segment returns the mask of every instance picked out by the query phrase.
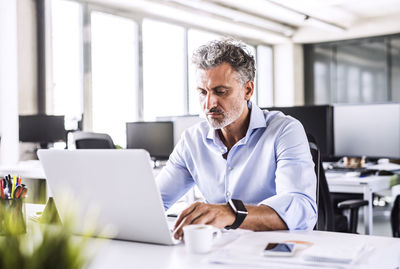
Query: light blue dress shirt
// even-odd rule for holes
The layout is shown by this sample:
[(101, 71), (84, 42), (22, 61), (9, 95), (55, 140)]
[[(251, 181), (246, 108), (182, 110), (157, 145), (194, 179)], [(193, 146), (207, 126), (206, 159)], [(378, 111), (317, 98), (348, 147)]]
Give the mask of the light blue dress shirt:
[(225, 203), (231, 198), (242, 200), (246, 204), (256, 205), (261, 204), (267, 205), (275, 210), (286, 224), (290, 230), (311, 230), (315, 225), (317, 218), (317, 209), (315, 200), (316, 192), (316, 177), (313, 163), (304, 129), (300, 122), (295, 119), (280, 112), (262, 110), (249, 101), (248, 105), (251, 110), (250, 122), (246, 135), (232, 147), (226, 159), (221, 156), (228, 151), (226, 147), (222, 142), (216, 130), (210, 128), (207, 122), (202, 122), (186, 130), (177, 144), (166, 165), (156, 178), (166, 210), (171, 206), (195, 184), (196, 184), (208, 203)]

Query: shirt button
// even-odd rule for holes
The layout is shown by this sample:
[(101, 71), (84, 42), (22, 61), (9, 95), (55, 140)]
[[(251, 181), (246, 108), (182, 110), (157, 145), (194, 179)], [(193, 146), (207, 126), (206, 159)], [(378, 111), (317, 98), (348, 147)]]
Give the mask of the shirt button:
[(232, 194), (228, 191), (226, 194), (226, 196), (230, 197), (231, 195)]
[(230, 165), (228, 168), (228, 170), (232, 170), (233, 169)]
[(226, 151), (223, 149), (221, 149), (221, 153), (224, 153)]

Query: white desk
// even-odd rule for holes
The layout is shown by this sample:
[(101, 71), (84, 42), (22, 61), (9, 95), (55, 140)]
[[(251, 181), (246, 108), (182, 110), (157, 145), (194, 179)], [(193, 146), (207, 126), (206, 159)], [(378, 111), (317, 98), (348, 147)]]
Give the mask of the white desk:
[[(361, 178), (357, 177), (349, 177), (336, 173), (326, 173), (330, 191), (332, 192), (355, 193), (359, 193), (363, 194), (363, 198), (369, 202), (368, 206), (364, 207), (364, 212), (365, 234), (371, 234), (373, 233), (372, 194), (375, 192), (388, 189), (390, 185), (390, 176), (373, 176)], [(45, 175), (39, 160), (28, 161), (20, 162), (12, 166), (0, 166), (0, 175), (11, 174), (17, 174), (25, 178), (36, 178), (45, 179)], [(51, 193), (47, 185), (47, 196), (51, 196)], [(157, 174), (161, 170), (155, 168), (154, 173)], [(187, 202), (193, 202), (192, 199), (187, 199)], [(193, 198), (193, 194), (187, 196)]]
[(0, 175), (13, 174), (21, 176), (23, 178), (45, 179), (45, 175), (41, 164), (39, 160), (32, 160), (28, 161), (22, 161), (17, 163), (13, 165), (1, 165), (0, 168)]
[(368, 206), (364, 206), (364, 214), (365, 234), (373, 234), (373, 214), (372, 210), (373, 206), (373, 200), (372, 193), (379, 191), (389, 189), (390, 185), (390, 176), (381, 176), (355, 177), (351, 177), (336, 173), (326, 173), (328, 183), (330, 192), (353, 193), (358, 193), (363, 194), (363, 199), (369, 201)]
[[(254, 268), (248, 264), (220, 264), (210, 263), (206, 260), (216, 254), (213, 252), (201, 255), (190, 254), (186, 252), (184, 245), (172, 246), (164, 246), (113, 240), (105, 243), (93, 260), (88, 269), (129, 268), (159, 268), (172, 269), (233, 268)], [(325, 243), (334, 241), (346, 245), (356, 245), (364, 242), (373, 249), (364, 255), (352, 268), (398, 268), (400, 264), (400, 240), (395, 238), (337, 233), (316, 231), (306, 232), (250, 232), (242, 235), (237, 239), (236, 244), (245, 236), (250, 245), (242, 245), (243, 249), (253, 255), (258, 259), (259, 252), (266, 243), (276, 241), (280, 242), (288, 240), (299, 240), (311, 242), (317, 244), (321, 242)], [(279, 264), (274, 266), (266, 263), (262, 268), (317, 268), (317, 267), (290, 265)], [(104, 243), (102, 239), (94, 239), (92, 243)], [(217, 251), (223, 246), (216, 246), (213, 251)], [(301, 255), (301, 252), (297, 252), (295, 256)], [(235, 245), (235, 240), (230, 243)], [(340, 265), (335, 268), (343, 268)]]

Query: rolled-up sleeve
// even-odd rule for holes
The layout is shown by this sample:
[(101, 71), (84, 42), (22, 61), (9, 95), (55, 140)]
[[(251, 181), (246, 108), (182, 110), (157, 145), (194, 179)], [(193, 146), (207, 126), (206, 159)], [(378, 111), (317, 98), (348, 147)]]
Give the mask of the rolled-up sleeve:
[(195, 184), (191, 176), (184, 163), (184, 159), (182, 157), (183, 154), (185, 154), (184, 149), (184, 141), (181, 139), (170, 156), (168, 161), (166, 165), (157, 176), (156, 181), (159, 188), (160, 192), (164, 205), (165, 211), (169, 208), (181, 197)]
[(308, 144), (307, 138), (302, 125), (296, 120), (289, 118), (287, 123), (283, 125), (281, 131), (276, 140), (275, 149), (277, 166), (275, 174), (276, 195), (264, 200), (259, 204), (264, 204), (274, 209), (281, 218), (286, 224), (289, 230), (311, 230), (315, 225), (317, 218), (316, 193), (316, 176), (314, 170), (314, 166)]

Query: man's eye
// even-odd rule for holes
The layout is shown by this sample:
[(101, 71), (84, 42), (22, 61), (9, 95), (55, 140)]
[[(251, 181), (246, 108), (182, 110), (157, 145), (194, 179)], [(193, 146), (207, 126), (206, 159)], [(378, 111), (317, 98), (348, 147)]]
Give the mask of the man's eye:
[(198, 91), (199, 95), (207, 95), (207, 92), (204, 90), (200, 90)]
[(223, 95), (226, 91), (222, 91), (224, 90), (220, 91), (215, 91), (215, 94), (219, 95)]

